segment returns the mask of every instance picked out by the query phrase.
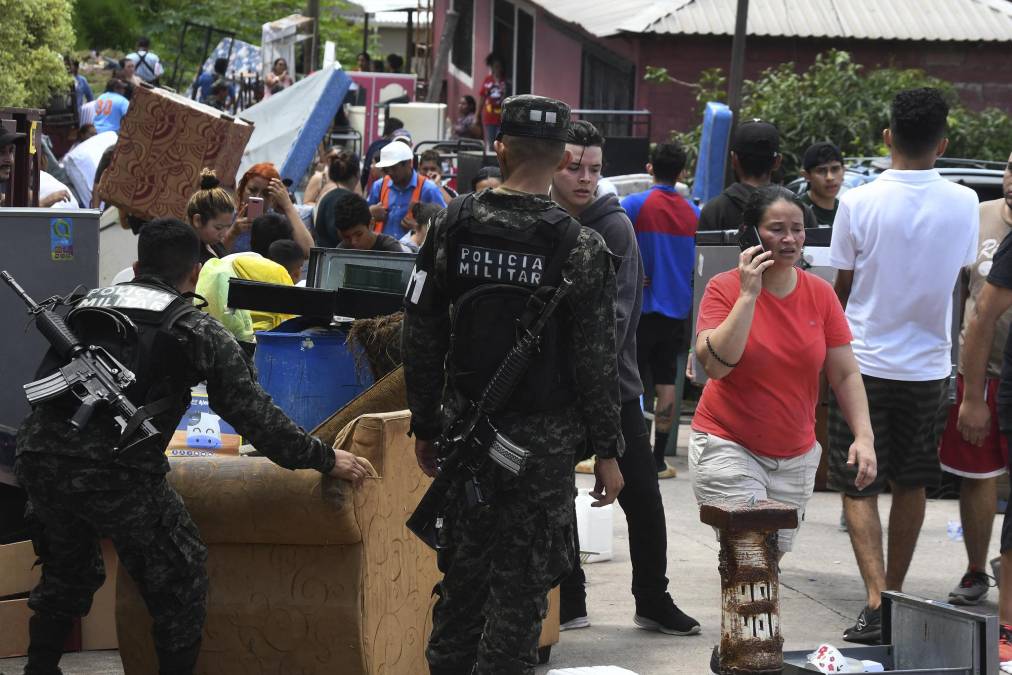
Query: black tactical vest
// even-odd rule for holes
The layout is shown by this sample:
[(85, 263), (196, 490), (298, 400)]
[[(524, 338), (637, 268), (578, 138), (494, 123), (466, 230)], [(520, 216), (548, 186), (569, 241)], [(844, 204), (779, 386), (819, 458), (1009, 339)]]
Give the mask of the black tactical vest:
[[(542, 303), (548, 299), (561, 279), (562, 265), (575, 246), (580, 227), (563, 209), (556, 207), (545, 212), (538, 221), (525, 228), (504, 227), (494, 222), (479, 222), (472, 214), (472, 194), (452, 202), (446, 218), (446, 286), (451, 299), (451, 342), (447, 361), (449, 378), (454, 389), (471, 401), (477, 400), (508, 352), (514, 345), (525, 323), (534, 319)], [(552, 410), (572, 402), (575, 396), (569, 356), (564, 347), (568, 343), (569, 309), (563, 302), (542, 335), (540, 349), (503, 412), (528, 413)]]
[[(173, 326), (184, 314), (198, 311), (190, 296), (184, 296), (158, 281), (143, 279), (110, 287), (91, 289), (66, 316), (66, 323), (84, 344), (103, 347), (137, 377), (135, 381), (123, 394), (139, 409), (146, 405), (153, 416), (161, 416), (171, 411), (176, 415), (172, 422), (173, 428), (190, 400), (190, 384), (186, 378), (188, 361), (182, 342), (170, 332)], [(36, 378), (46, 377), (65, 363), (50, 349), (38, 370)], [(68, 394), (57, 403), (72, 415), (77, 402), (76, 398)], [(162, 453), (168, 441), (168, 437), (152, 440), (152, 449)], [(165, 434), (162, 425), (156, 425)]]

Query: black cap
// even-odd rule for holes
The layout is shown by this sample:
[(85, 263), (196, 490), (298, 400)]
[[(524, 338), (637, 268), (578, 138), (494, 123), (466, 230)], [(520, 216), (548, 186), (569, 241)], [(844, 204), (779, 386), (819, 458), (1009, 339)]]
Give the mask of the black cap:
[(21, 142), (25, 139), (25, 134), (9, 131), (0, 127), (0, 146)]
[(779, 132), (773, 124), (757, 119), (752, 119), (740, 123), (735, 132), (731, 148), (737, 155), (743, 155), (761, 157), (769, 157), (779, 152)]
[(843, 162), (843, 157), (840, 148), (833, 143), (826, 141), (814, 143), (805, 151), (802, 162), (802, 167), (805, 171), (809, 171), (816, 166), (834, 161)]
[(570, 108), (566, 103), (552, 98), (530, 95), (518, 95), (507, 98), (502, 105), (501, 123), (499, 129), (502, 134), (511, 136), (541, 138), (566, 141), (570, 117)]

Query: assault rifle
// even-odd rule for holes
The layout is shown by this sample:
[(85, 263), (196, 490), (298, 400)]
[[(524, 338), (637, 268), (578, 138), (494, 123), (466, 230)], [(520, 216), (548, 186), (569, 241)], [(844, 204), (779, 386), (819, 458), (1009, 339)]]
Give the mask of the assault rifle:
[[(36, 326), (65, 365), (46, 377), (23, 386), (29, 403), (33, 405), (71, 393), (79, 400), (79, 406), (69, 421), (73, 429), (80, 430), (86, 426), (96, 410), (103, 406), (111, 406), (116, 420), (124, 432), (138, 410), (122, 392), (136, 381), (135, 375), (102, 347), (84, 345), (55, 310), (57, 306), (69, 303), (55, 295), (39, 304), (35, 302), (7, 271), (1, 271), (0, 276), (27, 306), (29, 314), (35, 317)], [(150, 420), (144, 419), (129, 436), (137, 436), (136, 440), (124, 446), (127, 437), (121, 436), (117, 450), (124, 450), (159, 433)]]
[(573, 284), (564, 277), (533, 323), (524, 332), (508, 353), (488, 383), (479, 399), (463, 413), (454, 419), (434, 442), (439, 458), (436, 476), (405, 525), (432, 549), (437, 549), (437, 536), (450, 487), (462, 479), (467, 479), (464, 486), (468, 504), (472, 506), (485, 503), (476, 475), (487, 456), (515, 476), (523, 471), (529, 452), (511, 441), (496, 429), (489, 417), (504, 406), (527, 370), (539, 346), (542, 333), (552, 315)]

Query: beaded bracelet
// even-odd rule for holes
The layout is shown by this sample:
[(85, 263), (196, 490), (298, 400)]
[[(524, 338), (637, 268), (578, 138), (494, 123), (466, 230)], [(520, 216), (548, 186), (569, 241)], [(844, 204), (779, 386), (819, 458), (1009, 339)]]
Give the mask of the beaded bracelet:
[(718, 362), (726, 367), (730, 368), (734, 368), (741, 362), (729, 363), (719, 356), (713, 348), (711, 344), (709, 334), (705, 338), (705, 342), (709, 352)]

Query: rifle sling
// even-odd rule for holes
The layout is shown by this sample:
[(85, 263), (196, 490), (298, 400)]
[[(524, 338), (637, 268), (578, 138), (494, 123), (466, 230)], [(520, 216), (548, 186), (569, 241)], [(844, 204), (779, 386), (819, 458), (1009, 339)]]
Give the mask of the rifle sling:
[(524, 310), (519, 319), (519, 325), (522, 331), (526, 331), (535, 323), (551, 296), (557, 288), (562, 278), (562, 267), (576, 245), (581, 226), (572, 218), (566, 218), (562, 225), (565, 229), (560, 238), (558, 247), (547, 265), (544, 276), (545, 284), (534, 291), (530, 296)]
[(178, 396), (168, 395), (163, 397), (138, 408), (132, 417), (127, 422), (121, 434), (120, 441), (130, 438), (140, 427), (146, 421), (171, 409), (174, 403), (178, 400)]

